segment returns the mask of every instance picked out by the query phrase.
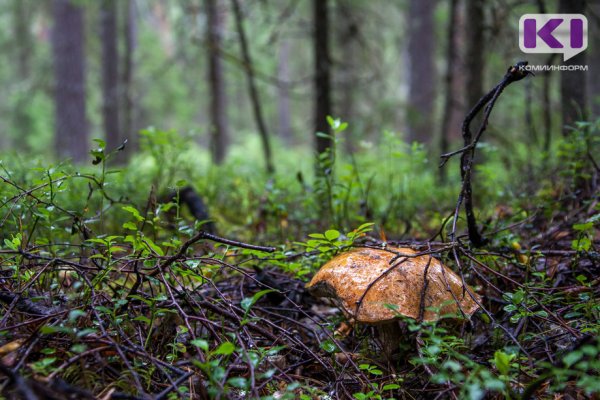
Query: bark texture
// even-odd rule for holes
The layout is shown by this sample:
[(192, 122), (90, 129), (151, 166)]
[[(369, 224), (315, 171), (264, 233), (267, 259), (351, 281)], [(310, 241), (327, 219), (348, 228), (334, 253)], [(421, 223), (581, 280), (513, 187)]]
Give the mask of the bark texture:
[(206, 0), (207, 24), (208, 59), (209, 63), (208, 72), (208, 76), (210, 91), (210, 116), (211, 120), (210, 135), (210, 140), (211, 152), (213, 160), (216, 164), (221, 164), (225, 158), (229, 134), (228, 130), (227, 111), (226, 87), (223, 70), (223, 63), (220, 54), (220, 50), (223, 32), (224, 14), (219, 8), (218, 0)]
[(84, 20), (82, 8), (67, 0), (53, 0), (53, 14), (54, 26), (52, 32), (52, 45), (55, 80), (55, 150), (59, 158), (70, 157), (75, 162), (80, 163), (87, 159), (88, 146), (88, 125), (86, 117), (86, 94), (85, 71), (84, 38)]
[[(314, 120), (316, 132), (330, 134), (330, 128), (326, 117), (332, 114), (331, 91), (331, 64), (329, 52), (329, 25), (328, 0), (313, 0), (313, 11), (314, 27), (313, 38), (314, 42), (315, 72), (315, 99)], [(318, 135), (316, 138), (316, 150), (318, 154), (323, 153), (333, 147), (332, 139)]]
[(408, 125), (409, 141), (430, 142), (433, 138), (433, 121), (435, 90), (435, 68), (434, 59), (435, 45), (433, 16), (436, 0), (409, 1), (408, 28), (409, 90), (409, 103), (407, 119)]
[[(119, 75), (118, 64), (119, 66), (117, 40), (118, 36), (117, 23), (117, 9), (115, 0), (102, 0), (100, 15), (100, 25), (102, 56), (102, 82), (103, 104), (102, 108), (103, 124), (107, 145), (107, 150), (112, 151), (122, 144), (123, 138), (120, 130), (119, 109)], [(120, 163), (125, 161), (121, 152), (116, 154), (115, 162)]]
[(465, 114), (476, 104), (483, 95), (483, 79), (485, 67), (484, 59), (485, 45), (484, 30), (485, 26), (484, 21), (484, 0), (466, 0), (466, 20), (465, 22), (466, 36), (465, 73), (466, 77), (465, 81), (466, 105)]
[[(575, 122), (586, 119), (587, 113), (586, 76), (589, 72), (577, 71), (561, 71), (560, 75), (561, 89), (562, 120), (563, 124), (563, 134), (568, 134), (569, 130), (568, 126), (574, 126)], [(559, 13), (566, 13), (585, 14), (586, 0), (560, 0), (559, 5)], [(586, 65), (586, 52), (584, 51), (564, 62), (565, 65)]]
[[(455, 94), (453, 90), (455, 81), (454, 76), (455, 66), (457, 62), (456, 39), (456, 25), (459, 0), (449, 0), (449, 18), (447, 30), (446, 61), (446, 70), (444, 80), (444, 90), (445, 94), (441, 128), (440, 133), (440, 154), (446, 154), (449, 150), (449, 144), (451, 136), (453, 110), (454, 106), (454, 98)], [(442, 181), (446, 179), (446, 168), (440, 168), (440, 177)]]
[(136, 113), (136, 104), (134, 100), (134, 84), (135, 60), (134, 56), (137, 45), (137, 23), (134, 0), (126, 0), (121, 2), (123, 8), (124, 20), (122, 26), (122, 35), (124, 39), (124, 53), (122, 59), (121, 90), (122, 95), (121, 100), (122, 107), (121, 132), (123, 136), (128, 142), (124, 150), (125, 158), (129, 159), (131, 155), (138, 147)]

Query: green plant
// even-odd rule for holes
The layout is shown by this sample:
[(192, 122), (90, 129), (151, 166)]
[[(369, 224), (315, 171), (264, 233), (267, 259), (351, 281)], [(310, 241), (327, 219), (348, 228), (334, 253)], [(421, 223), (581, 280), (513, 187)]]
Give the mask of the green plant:
[(544, 310), (532, 311), (537, 306), (537, 302), (529, 296), (527, 291), (523, 289), (519, 289), (513, 293), (508, 292), (503, 294), (503, 298), (510, 303), (504, 307), (504, 310), (511, 314), (510, 321), (513, 323), (517, 323), (520, 319), (531, 316), (535, 316), (543, 318), (548, 318), (548, 313)]

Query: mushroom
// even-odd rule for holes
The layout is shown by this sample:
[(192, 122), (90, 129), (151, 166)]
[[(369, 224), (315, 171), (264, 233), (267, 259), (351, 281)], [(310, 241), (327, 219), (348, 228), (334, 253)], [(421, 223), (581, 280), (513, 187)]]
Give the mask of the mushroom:
[(462, 313), (468, 317), (477, 310), (480, 297), (470, 288), (464, 288), (461, 277), (436, 259), (428, 255), (415, 256), (416, 252), (408, 248), (397, 248), (389, 247), (388, 250), (369, 248), (356, 248), (335, 257), (324, 265), (307, 285), (307, 289), (314, 297), (331, 297), (347, 317), (361, 323), (376, 325), (384, 353), (389, 357), (398, 347), (400, 333), (397, 318), (398, 314), (418, 320), (433, 321), (439, 319), (441, 315)]

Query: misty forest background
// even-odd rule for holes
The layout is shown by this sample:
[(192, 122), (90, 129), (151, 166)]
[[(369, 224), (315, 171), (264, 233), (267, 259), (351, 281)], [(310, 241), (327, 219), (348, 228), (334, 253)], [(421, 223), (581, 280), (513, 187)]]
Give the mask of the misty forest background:
[[(264, 190), (269, 176), (255, 173), (265, 170), (286, 177), (273, 184), (304, 193), (314, 172), (315, 156), (334, 146), (330, 156), (349, 163), (351, 171), (366, 171), (359, 181), (361, 210), (354, 211), (394, 232), (403, 232), (414, 214), (445, 210), (448, 201), (436, 202), (419, 187), (438, 190), (447, 173), (454, 180), (458, 175), (451, 163), (437, 173), (438, 156), (461, 145), (461, 121), (479, 98), (496, 84), (508, 66), (525, 58), (532, 64), (561, 64), (561, 55), (523, 55), (518, 48), (518, 20), (521, 14), (540, 12), (587, 12), (590, 23), (589, 49), (566, 63), (589, 66), (589, 72), (542, 73), (510, 91), (510, 101), (500, 102), (494, 113), (496, 121), (485, 135), (483, 153), (498, 164), (480, 165), (483, 184), (496, 194), (530, 194), (536, 191), (534, 163), (552, 157), (552, 145), (578, 120), (586, 120), (598, 107), (599, 82), (593, 78), (600, 52), (595, 46), (598, 29), (598, 6), (581, 1), (491, 1), (396, 1), (389, 3), (354, 1), (119, 1), (2, 1), (1, 46), (7, 60), (0, 69), (5, 95), (0, 102), (0, 149), (23, 163), (71, 160), (78, 164), (89, 162), (93, 139), (104, 139), (107, 151), (114, 151), (127, 139), (126, 148), (110, 160), (113, 167), (133, 160), (131, 168), (164, 167), (188, 160), (157, 179), (145, 179), (143, 187), (163, 192), (183, 178), (193, 184), (213, 206), (236, 204), (218, 197), (218, 176), (250, 176), (258, 191)], [(164, 160), (150, 160), (143, 142), (162, 135), (172, 148)], [(332, 133), (327, 115), (348, 123), (348, 128), (334, 139), (314, 133)], [(393, 163), (408, 154), (418, 158), (400, 166)], [(391, 187), (392, 199), (379, 199), (379, 192)], [(225, 210), (215, 210), (212, 217), (227, 219)], [(214, 165), (229, 165), (227, 172), (216, 172)], [(194, 163), (187, 173), (180, 167)], [(323, 225), (334, 222), (330, 214)], [(139, 130), (155, 129), (139, 136)]]
[(580, 1), (545, 2), (397, 1), (386, 3), (355, 1), (237, 1), (45, 1), (2, 1), (1, 44), (6, 60), (0, 72), (5, 95), (1, 103), (1, 149), (58, 160), (68, 158), (79, 163), (87, 160), (92, 138), (103, 138), (113, 150), (127, 138), (128, 144), (118, 159), (122, 162), (130, 160), (139, 151), (138, 131), (152, 126), (163, 131), (174, 130), (190, 144), (200, 159), (219, 164), (243, 154), (264, 165), (265, 143), (270, 141), (272, 162), (281, 163), (300, 151), (307, 156), (300, 165), (309, 164), (316, 132), (330, 132), (325, 116), (330, 115), (350, 123), (337, 152), (345, 155), (374, 152), (388, 134), (408, 144), (421, 143), (432, 156), (447, 152), (459, 139), (462, 119), (479, 98), (497, 82), (508, 65), (526, 58), (532, 64), (561, 64), (561, 55), (525, 55), (518, 48), (518, 19), (522, 14), (540, 12), (586, 12), (590, 23), (589, 49), (567, 63), (589, 66), (589, 73), (544, 73), (511, 92), (511, 101), (498, 105), (498, 125), (488, 133), (486, 143), (509, 155), (511, 144), (528, 143), (535, 152), (547, 151), (567, 125), (584, 118), (589, 110), (598, 111), (598, 81), (592, 79), (600, 52), (595, 45), (598, 35), (597, 6)]
[[(561, 392), (578, 399), (599, 394), (599, 290), (600, 78), (600, 1), (581, 0), (0, 0), (0, 88), (0, 356), (0, 398), (154, 398), (377, 399), (390, 398), (549, 399)], [(389, 241), (440, 258), (481, 296), (480, 311), (461, 325), (402, 319), (403, 343), (383, 344), (372, 326), (345, 326), (340, 310), (308, 295), (303, 286), (325, 262), (352, 246), (384, 247)], [(518, 19), (525, 13), (583, 13), (589, 21), (589, 48), (565, 62), (560, 54), (524, 54), (518, 49)], [(587, 71), (541, 71), (514, 82), (471, 122), (471, 132), (486, 128), (475, 147), (461, 129), (470, 110), (504, 78), (508, 68), (525, 59), (531, 65), (587, 65)], [(384, 348), (392, 348), (394, 356), (381, 356)]]

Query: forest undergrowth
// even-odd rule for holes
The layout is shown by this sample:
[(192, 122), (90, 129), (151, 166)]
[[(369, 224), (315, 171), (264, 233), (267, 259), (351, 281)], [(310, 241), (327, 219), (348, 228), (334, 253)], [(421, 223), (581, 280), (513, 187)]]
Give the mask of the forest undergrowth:
[[(141, 154), (126, 167), (114, 168), (102, 140), (92, 155), (94, 166), (76, 167), (66, 163), (29, 168), (32, 162), (7, 153), (0, 165), (0, 303), (0, 391), (5, 398), (42, 399), (173, 399), (177, 398), (354, 399), (504, 398), (521, 399), (590, 398), (600, 393), (599, 289), (600, 237), (599, 169), (597, 162), (600, 121), (580, 123), (547, 154), (531, 154), (524, 145), (514, 144), (513, 150), (483, 145), (484, 160), (475, 166), (473, 191), (479, 225), (486, 242), (481, 248), (470, 245), (462, 215), (451, 228), (460, 182), (453, 162), (446, 181), (441, 183), (428, 154), (418, 145), (408, 147), (390, 133), (372, 149), (332, 161), (330, 174), (314, 178), (298, 159), (282, 156), (275, 175), (257, 174), (254, 162), (241, 156), (220, 167), (202, 165), (187, 144), (173, 132), (144, 131)], [(422, 254), (432, 254), (461, 275), (482, 298), (482, 307), (470, 320), (449, 318), (434, 322), (400, 319), (403, 338), (393, 356), (384, 356), (373, 326), (349, 325), (335, 305), (310, 296), (303, 286), (329, 258), (354, 246), (381, 246), (385, 244), (414, 248)], [(213, 233), (184, 206), (179, 193), (192, 186), (215, 224)], [(345, 124), (331, 120), (334, 131), (342, 137)]]

